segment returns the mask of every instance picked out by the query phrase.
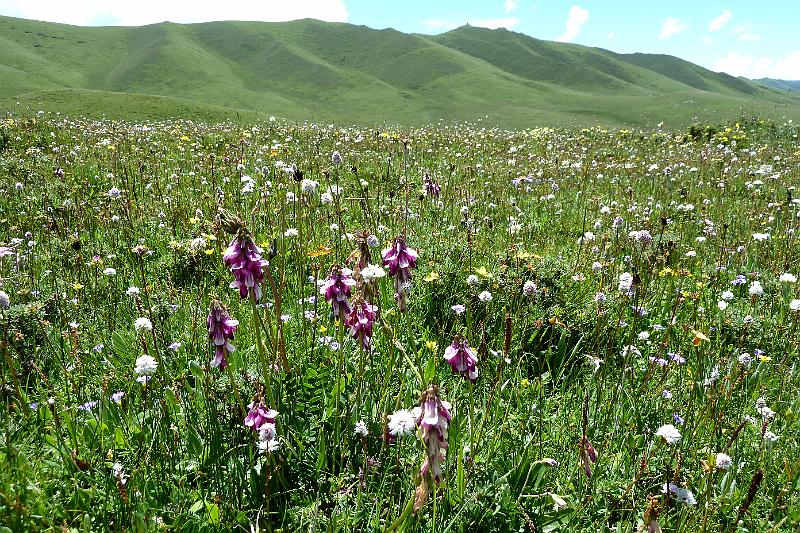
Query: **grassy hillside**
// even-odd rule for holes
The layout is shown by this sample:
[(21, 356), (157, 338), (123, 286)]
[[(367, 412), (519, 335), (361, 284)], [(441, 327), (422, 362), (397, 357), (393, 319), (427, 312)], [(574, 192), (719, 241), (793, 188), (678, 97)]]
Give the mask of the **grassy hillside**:
[(800, 117), (800, 98), (749, 81), (718, 74), (673, 57), (642, 54), (625, 55), (577, 45), (547, 42), (509, 31), (463, 27), (438, 36), (409, 35), (391, 29), (376, 30), (361, 26), (306, 20), (281, 23), (223, 22), (184, 25), (165, 23), (140, 27), (89, 28), (0, 17), (0, 109), (58, 111), (125, 118), (149, 118), (161, 116), (250, 117), (274, 115), (288, 118), (362, 123), (387, 122), (419, 124), (441, 120), (478, 120), (510, 127), (541, 125), (647, 125), (663, 121), (677, 127), (695, 119), (722, 120), (745, 114)]
[(763, 78), (755, 81), (757, 81), (760, 83), (780, 90), (787, 91), (800, 91), (800, 80), (783, 80), (767, 78)]

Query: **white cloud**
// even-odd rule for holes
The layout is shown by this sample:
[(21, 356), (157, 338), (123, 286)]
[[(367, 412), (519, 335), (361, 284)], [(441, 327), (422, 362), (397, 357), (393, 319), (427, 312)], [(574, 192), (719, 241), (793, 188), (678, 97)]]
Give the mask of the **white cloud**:
[(734, 76), (744, 76), (750, 78), (760, 78), (767, 77), (771, 64), (771, 59), (764, 57), (758, 58), (745, 54), (739, 54), (735, 52), (731, 52), (725, 57), (718, 60), (714, 65), (712, 70), (720, 72), (724, 72)]
[(437, 18), (421, 20), (420, 24), (432, 30), (445, 31), (459, 27), (465, 24), (477, 27), (481, 27), (491, 29), (495, 29), (502, 28), (511, 29), (519, 24), (519, 18), (507, 17), (509, 18), (483, 19), (471, 19), (464, 21)]
[(709, 45), (714, 44), (714, 40), (710, 37), (708, 36), (703, 36), (701, 40), (702, 43), (706, 45)]
[(750, 55), (732, 52), (717, 61), (711, 69), (715, 71), (725, 72), (734, 76), (742, 76), (753, 79), (757, 79), (766, 77), (787, 80), (800, 80), (800, 49), (799, 49), (776, 61), (766, 57), (754, 57)]
[(284, 21), (302, 18), (314, 18), (322, 20), (341, 22), (347, 21), (349, 15), (343, 0), (293, 0), (289, 2), (278, 0), (262, 0), (255, 2), (248, 0), (228, 0), (224, 2), (216, 2), (185, 0), (146, 0), (124, 1), (90, 0), (0, 0), (0, 13), (11, 16), (79, 25), (140, 25), (167, 21), (184, 23), (226, 20)]
[(727, 9), (724, 9), (721, 14), (717, 17), (710, 21), (708, 28), (709, 31), (714, 32), (719, 30), (726, 25), (729, 20), (731, 19), (732, 15), (731, 11)]
[(504, 10), (507, 14), (512, 12), (516, 10), (517, 9), (519, 4), (519, 0), (505, 0), (504, 5)]
[(571, 42), (578, 36), (583, 26), (589, 20), (589, 11), (575, 5), (569, 11), (565, 31), (562, 35), (557, 38), (556, 41), (561, 42)]
[(735, 36), (738, 40), (743, 41), (757, 41), (761, 39), (761, 36), (756, 34), (752, 31), (752, 24), (743, 24), (735, 27), (730, 33), (730, 35)]
[(659, 35), (659, 39), (667, 39), (686, 30), (689, 26), (685, 23), (683, 23), (680, 19), (672, 17), (668, 17), (664, 22), (663, 26)]
[(772, 76), (778, 79), (791, 80), (800, 80), (800, 50), (796, 50), (785, 57), (776, 62), (775, 66), (772, 70)]

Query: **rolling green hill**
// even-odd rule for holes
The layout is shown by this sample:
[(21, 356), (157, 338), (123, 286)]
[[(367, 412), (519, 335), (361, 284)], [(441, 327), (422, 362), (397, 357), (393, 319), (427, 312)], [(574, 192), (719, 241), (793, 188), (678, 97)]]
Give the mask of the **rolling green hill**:
[(377, 30), (362, 26), (306, 20), (278, 23), (246, 22), (218, 22), (188, 25), (165, 23), (139, 27), (77, 27), (0, 16), (0, 110), (59, 111), (68, 114), (122, 118), (197, 117), (212, 120), (230, 118), (252, 119), (272, 114), (290, 119), (369, 123), (382, 122), (422, 124), (441, 120), (478, 120), (510, 127), (545, 125), (649, 125), (664, 121), (677, 128), (694, 120), (722, 121), (745, 114), (800, 118), (800, 98), (741, 78), (715, 73), (674, 57), (648, 54), (619, 54), (596, 48), (544, 41), (505, 30), (490, 30), (465, 26), (437, 36), (405, 34), (391, 29)]
[(785, 80), (766, 78), (755, 80), (763, 84), (780, 90), (789, 91), (800, 91), (800, 80)]

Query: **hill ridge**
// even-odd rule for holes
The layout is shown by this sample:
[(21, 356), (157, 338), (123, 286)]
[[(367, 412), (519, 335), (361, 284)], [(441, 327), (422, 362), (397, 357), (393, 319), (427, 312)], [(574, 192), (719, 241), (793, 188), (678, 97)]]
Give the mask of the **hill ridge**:
[[(697, 120), (726, 120), (753, 113), (775, 117), (800, 117), (800, 97), (752, 81), (710, 71), (679, 58), (658, 54), (621, 54), (600, 48), (541, 40), (518, 32), (464, 26), (433, 36), (306, 19), (287, 22), (224, 21), (192, 24), (160, 23), (137, 27), (81, 27), (0, 16), (0, 91), (0, 111), (35, 106), (56, 110), (56, 101), (67, 113), (80, 109), (92, 114), (108, 114), (126, 117), (172, 115), (162, 101), (153, 100), (153, 109), (147, 109), (147, 96), (172, 98), (186, 109), (207, 108), (212, 115), (240, 109), (257, 116), (274, 115), (294, 119), (332, 120), (361, 123), (387, 122), (421, 124), (443, 120), (479, 120), (514, 128), (542, 125), (582, 125), (629, 126), (653, 124), (666, 120), (678, 125)], [(126, 92), (135, 96), (140, 112), (122, 103)], [(67, 94), (93, 101), (69, 103)]]

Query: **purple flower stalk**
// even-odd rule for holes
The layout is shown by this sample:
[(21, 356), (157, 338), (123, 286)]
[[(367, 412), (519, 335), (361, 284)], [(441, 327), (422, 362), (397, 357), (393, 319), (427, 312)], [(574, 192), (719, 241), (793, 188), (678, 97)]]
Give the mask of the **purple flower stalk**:
[(581, 440), (580, 453), (580, 461), (584, 469), (584, 471), (587, 477), (592, 477), (592, 465), (597, 462), (598, 457), (596, 451), (587, 437), (584, 435)]
[(257, 402), (251, 402), (249, 405), (249, 412), (244, 421), (244, 425), (254, 431), (259, 431), (264, 424), (271, 424), (274, 426), (278, 412), (272, 409), (268, 409), (261, 401)]
[(405, 300), (405, 293), (407, 289), (407, 285), (411, 279), (411, 269), (416, 268), (416, 262), (418, 258), (418, 254), (414, 249), (407, 247), (404, 236), (397, 236), (394, 241), (393, 246), (382, 251), (383, 263), (389, 270), (389, 275), (395, 278), (395, 297), (402, 312), (406, 309)]
[(261, 257), (263, 250), (257, 246), (249, 235), (239, 234), (230, 244), (223, 256), (224, 263), (229, 267), (235, 279), (230, 285), (231, 288), (238, 288), (242, 299), (247, 298), (252, 291), (257, 302), (261, 297), (261, 284), (264, 280), (263, 269), (269, 262)]
[(478, 372), (477, 367), (478, 357), (475, 351), (469, 347), (466, 339), (457, 335), (450, 346), (446, 348), (444, 355), (445, 360), (451, 365), (453, 374), (460, 374), (463, 378), (475, 383), (478, 377)]
[(423, 179), (424, 181), (424, 189), (426, 196), (435, 198), (439, 198), (441, 190), (440, 186), (435, 180), (431, 178), (427, 172), (426, 172)]
[(219, 368), (223, 370), (228, 366), (226, 355), (235, 351), (235, 346), (229, 341), (233, 338), (239, 322), (231, 317), (223, 304), (218, 299), (212, 300), (210, 312), (207, 319), (208, 331), (208, 336), (215, 348), (215, 355), (210, 364), (212, 368)]
[(356, 303), (351, 311), (345, 319), (345, 323), (349, 328), (349, 332), (352, 337), (360, 340), (364, 350), (368, 350), (371, 345), (372, 332), (374, 323), (377, 319), (377, 314), (378, 310), (377, 306), (362, 301)]
[(451, 419), (450, 404), (440, 399), (438, 387), (432, 385), (423, 393), (420, 404), (420, 413), (416, 422), (425, 445), (426, 455), (420, 471), (423, 480), (432, 474), (433, 479), (438, 485), (441, 481), (443, 472), (441, 466), (445, 459), (443, 450), (448, 449), (448, 426)]
[(324, 281), (320, 287), (320, 292), (332, 306), (334, 315), (338, 318), (343, 318), (351, 312), (350, 304), (348, 299), (352, 291), (352, 287), (356, 284), (355, 280), (351, 278), (352, 270), (335, 265), (331, 269), (328, 278)]

